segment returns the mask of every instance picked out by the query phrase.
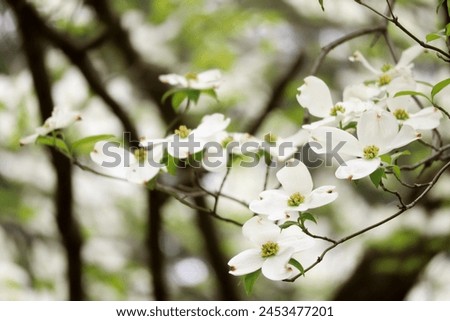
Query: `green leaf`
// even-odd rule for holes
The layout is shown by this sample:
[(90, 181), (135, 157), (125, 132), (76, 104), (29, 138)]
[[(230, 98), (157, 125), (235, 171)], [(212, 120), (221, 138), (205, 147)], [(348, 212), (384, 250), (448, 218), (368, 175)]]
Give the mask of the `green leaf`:
[(157, 181), (157, 177), (154, 177), (153, 179), (148, 182), (147, 181), (146, 188), (150, 191), (151, 191), (155, 189)]
[(390, 164), (392, 163), (392, 159), (390, 155), (389, 154), (385, 154), (385, 155), (380, 156), (381, 161), (385, 163)]
[(68, 157), (71, 158), (71, 153), (69, 148), (66, 142), (60, 138), (49, 136), (39, 136), (36, 140), (36, 144), (43, 145), (56, 148), (59, 151)]
[(411, 152), (408, 150), (403, 150), (405, 151), (398, 152), (391, 155), (392, 162), (394, 162), (401, 156), (406, 156), (411, 155)]
[(118, 142), (120, 143), (118, 139), (113, 135), (105, 134), (103, 135), (98, 135), (86, 137), (76, 141), (72, 144), (72, 152), (77, 155), (85, 155), (90, 153), (93, 149), (95, 144), (100, 141), (113, 141)]
[(188, 94), (184, 91), (179, 91), (175, 93), (174, 93), (171, 100), (171, 103), (174, 110), (177, 111), (182, 103), (188, 96)]
[(377, 189), (382, 181), (382, 179), (386, 177), (384, 168), (381, 167), (379, 168), (371, 174), (370, 173), (370, 178), (373, 184), (377, 187)]
[(420, 92), (414, 91), (399, 91), (401, 92), (397, 92), (394, 96), (395, 97), (403, 96), (407, 95), (412, 96), (421, 96), (425, 98), (429, 101), (430, 101), (429, 97), (424, 94)]
[(305, 213), (301, 213), (300, 218), (302, 225), (303, 225), (306, 220), (311, 221), (315, 223), (316, 225), (317, 223), (317, 222), (315, 218), (312, 214), (308, 212), (303, 212)]
[(450, 84), (450, 78), (448, 78), (439, 82), (435, 85), (433, 87), (431, 91), (431, 95), (432, 101), (437, 93), (438, 94), (442, 89), (443, 89)]
[(208, 89), (204, 90), (201, 90), (201, 94), (202, 93), (211, 97), (215, 99), (216, 100), (218, 100), (218, 97), (215, 89)]
[(178, 166), (178, 160), (166, 152), (165, 153), (161, 161), (161, 163), (165, 165), (169, 174), (174, 176), (176, 173)]
[(300, 274), (304, 276), (305, 275), (305, 271), (303, 267), (300, 262), (299, 263), (296, 259), (292, 258), (289, 260), (289, 264), (293, 265), (293, 266), (299, 270)]
[(325, 11), (323, 3), (323, 0), (319, 0), (319, 3), (323, 11)]
[(393, 165), (392, 168), (393, 173), (398, 177), (400, 178), (401, 176), (401, 171), (399, 166), (397, 165)]
[(426, 42), (430, 42), (441, 38), (443, 37), (442, 34), (436, 33), (430, 33), (426, 35)]
[(445, 34), (448, 38), (450, 35), (450, 23), (448, 23), (447, 25), (446, 23), (445, 30)]
[(298, 222), (292, 221), (287, 221), (285, 222), (279, 226), (281, 229), (285, 229), (293, 225), (294, 225), (298, 226)]
[(201, 90), (200, 92), (200, 90), (190, 89), (191, 90), (187, 90), (187, 96), (189, 100), (195, 103), (197, 103), (200, 97)]
[(247, 295), (250, 295), (252, 293), (254, 285), (261, 273), (261, 269), (243, 276), (243, 279), (245, 291)]

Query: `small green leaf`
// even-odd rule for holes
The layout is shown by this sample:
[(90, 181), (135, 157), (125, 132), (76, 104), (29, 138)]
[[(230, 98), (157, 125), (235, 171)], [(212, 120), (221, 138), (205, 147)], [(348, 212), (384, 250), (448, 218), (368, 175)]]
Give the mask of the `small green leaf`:
[(39, 136), (36, 140), (36, 144), (43, 145), (56, 148), (59, 151), (68, 157), (71, 158), (71, 153), (69, 148), (66, 142), (60, 138), (49, 136)]
[(161, 161), (161, 163), (165, 165), (168, 173), (174, 176), (176, 173), (178, 166), (178, 160), (166, 152), (165, 153)]
[(243, 279), (245, 291), (247, 295), (250, 295), (252, 293), (254, 285), (261, 273), (261, 269), (243, 276)]
[(187, 90), (187, 96), (189, 100), (195, 103), (197, 103), (200, 97), (201, 90), (200, 92), (200, 90), (190, 89), (192, 90)]
[(154, 178), (147, 182), (146, 187), (149, 191), (151, 191), (155, 189), (157, 181), (157, 177), (154, 177)]
[(393, 173), (398, 177), (400, 178), (401, 176), (401, 171), (399, 166), (397, 165), (393, 165), (392, 168)]
[(445, 34), (448, 38), (450, 35), (450, 23), (448, 23), (445, 27)]
[(289, 264), (293, 265), (293, 266), (299, 270), (300, 274), (304, 276), (305, 275), (305, 271), (303, 267), (300, 262), (299, 263), (296, 259), (292, 258), (289, 260)]
[(386, 177), (384, 168), (381, 167), (379, 168), (371, 174), (370, 173), (370, 178), (373, 184), (377, 187), (377, 189), (382, 181), (382, 179)]
[(215, 99), (216, 100), (218, 100), (218, 97), (216, 92), (215, 89), (205, 89), (207, 90), (203, 90), (200, 92), (211, 97)]
[(439, 82), (435, 85), (433, 87), (431, 91), (431, 95), (432, 101), (437, 93), (438, 94), (442, 89), (443, 89), (450, 84), (450, 78), (448, 78)]
[(174, 110), (177, 111), (182, 103), (188, 96), (186, 92), (184, 91), (177, 91), (179, 92), (175, 92), (172, 96), (171, 103)]
[(390, 164), (392, 163), (392, 159), (390, 155), (389, 154), (385, 154), (385, 155), (380, 156), (381, 161), (385, 163)]
[(408, 150), (403, 150), (405, 151), (398, 152), (391, 155), (392, 162), (394, 162), (401, 156), (406, 156), (411, 155), (411, 152)]
[(315, 218), (312, 214), (308, 212), (303, 212), (305, 213), (301, 213), (300, 218), (302, 225), (303, 225), (305, 221), (311, 221), (315, 223), (316, 225), (317, 223), (317, 222)]
[(104, 135), (98, 135), (86, 137), (76, 141), (72, 144), (72, 151), (74, 154), (81, 155), (89, 154), (93, 149), (95, 144), (100, 141), (115, 141), (120, 143), (118, 139), (113, 135), (110, 135), (106, 134)]
[(426, 35), (426, 42), (430, 42), (441, 38), (444, 36), (438, 33), (430, 33)]
[(279, 226), (281, 229), (285, 229), (293, 225), (299, 226), (298, 225), (298, 223), (294, 221), (287, 221), (285, 222)]

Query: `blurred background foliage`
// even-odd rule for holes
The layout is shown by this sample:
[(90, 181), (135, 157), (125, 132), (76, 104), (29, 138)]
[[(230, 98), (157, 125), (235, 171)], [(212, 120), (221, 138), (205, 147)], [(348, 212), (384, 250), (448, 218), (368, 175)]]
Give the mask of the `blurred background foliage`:
[[(42, 119), (22, 41), (35, 41), (41, 43), (54, 104), (82, 111), (83, 119), (66, 133), (67, 138), (99, 134), (119, 135), (130, 129), (104, 99), (111, 96), (129, 118), (139, 136), (161, 137), (174, 114), (170, 107), (161, 103), (162, 93), (168, 89), (157, 81), (158, 74), (170, 72), (182, 74), (219, 67), (224, 74), (224, 83), (218, 90), (219, 101), (204, 96), (185, 118), (186, 123), (196, 124), (205, 113), (221, 112), (232, 118), (231, 131), (249, 131), (260, 136), (269, 131), (281, 136), (293, 134), (303, 122), (303, 113), (295, 98), (296, 91), (311, 69), (323, 46), (353, 31), (386, 25), (382, 19), (350, 0), (324, 1), (325, 11), (314, 0), (86, 0), (1, 0), (0, 10), (0, 299), (13, 300), (81, 300), (217, 300), (221, 299), (262, 300), (450, 300), (450, 214), (449, 203), (450, 177), (447, 173), (422, 203), (399, 218), (331, 251), (322, 263), (292, 284), (259, 279), (252, 295), (246, 295), (238, 278), (227, 276), (226, 261), (246, 247), (240, 228), (207, 216), (161, 195), (153, 197), (137, 186), (96, 176), (77, 168), (68, 173), (72, 180), (73, 190), (66, 215), (63, 205), (56, 206), (55, 202), (63, 173), (55, 173), (51, 155), (40, 146), (19, 148), (19, 139), (41, 124)], [(315, 212), (319, 224), (310, 228), (317, 233), (339, 238), (380, 220), (395, 211), (395, 198), (375, 189), (368, 180), (355, 184), (335, 180), (341, 197), (332, 205)], [(370, 79), (370, 75), (360, 66), (347, 61), (354, 50), (360, 50), (377, 66), (393, 62), (383, 37), (369, 34), (344, 43), (330, 52), (316, 74), (328, 83), (337, 101), (346, 85)], [(421, 38), (446, 26), (448, 18), (443, 9), (436, 13), (437, 1), (423, 0), (396, 1), (395, 11), (410, 31)], [(261, 166), (253, 169), (233, 168), (223, 190), (248, 202), (262, 191), (265, 169)], [(449, 66), (430, 53), (416, 60), (415, 74), (417, 79), (434, 83), (449, 76)], [(36, 39), (24, 39), (19, 22), (23, 3), (34, 8), (39, 19), (76, 49), (71, 53), (42, 26), (30, 20)], [(246, 208), (225, 199), (220, 202), (218, 210), (223, 216), (243, 222), (252, 215)], [(397, 56), (413, 42), (393, 26), (388, 26), (388, 35)], [(409, 181), (418, 176), (421, 182), (430, 180), (436, 166), (406, 173)], [(312, 170), (317, 185), (334, 179), (332, 168)], [(304, 255), (303, 266), (313, 263), (326, 244), (319, 243)], [(414, 161), (428, 155), (430, 149), (416, 143), (409, 160)], [(87, 79), (83, 63), (88, 60), (93, 68), (89, 71), (105, 90), (104, 94)], [(203, 183), (214, 190), (220, 184), (221, 176), (210, 174), (203, 177)], [(388, 182), (409, 200), (416, 192)], [(450, 139), (448, 119), (441, 124), (443, 140)], [(80, 248), (70, 243), (72, 230), (79, 234)], [(385, 1), (367, 1), (383, 11)], [(77, 270), (69, 266), (78, 255), (81, 261)], [(70, 217), (66, 231), (58, 217)], [(442, 93), (443, 106), (449, 108), (448, 94)], [(200, 202), (211, 205), (214, 200), (206, 198)]]

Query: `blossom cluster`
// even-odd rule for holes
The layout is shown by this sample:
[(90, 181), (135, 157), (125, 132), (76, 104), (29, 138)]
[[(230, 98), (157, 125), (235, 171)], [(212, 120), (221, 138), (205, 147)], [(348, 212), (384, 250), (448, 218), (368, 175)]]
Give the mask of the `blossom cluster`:
[[(276, 175), (281, 187), (262, 191), (257, 199), (250, 202), (249, 209), (255, 215), (242, 225), (243, 235), (253, 243), (254, 247), (237, 254), (228, 263), (231, 274), (239, 276), (261, 271), (264, 276), (272, 280), (288, 279), (303, 271), (297, 255), (312, 246), (313, 237), (305, 231), (304, 220), (311, 214), (307, 211), (332, 203), (339, 196), (334, 185), (327, 185), (314, 188), (312, 177), (306, 165), (294, 157), (299, 148), (308, 144), (313, 151), (319, 155), (336, 154), (341, 161), (334, 175), (339, 179), (357, 180), (369, 176), (377, 170), (392, 165), (382, 157), (420, 138), (423, 133), (435, 129), (439, 124), (443, 114), (433, 106), (423, 106), (404, 93), (416, 91), (417, 85), (412, 73), (412, 61), (423, 52), (422, 48), (415, 46), (405, 51), (396, 66), (385, 65), (379, 69), (375, 68), (357, 51), (350, 59), (361, 63), (374, 74), (374, 80), (359, 84), (351, 84), (343, 90), (342, 101), (333, 102), (331, 91), (323, 80), (315, 76), (307, 76), (298, 90), (297, 101), (316, 121), (302, 126), (291, 136), (282, 139), (271, 132), (260, 138), (244, 133), (226, 131), (232, 119), (218, 113), (204, 116), (196, 128), (180, 125), (170, 134), (164, 137), (154, 138), (142, 137), (138, 147), (128, 148), (114, 140), (101, 136), (83, 141), (91, 143), (90, 159), (105, 170), (111, 176), (146, 185), (156, 180), (162, 172), (170, 172), (170, 161), (179, 164), (195, 159), (206, 172), (217, 172), (227, 170), (237, 156), (255, 155), (284, 163)], [(186, 89), (197, 97), (204, 91), (214, 91), (220, 84), (220, 72), (215, 69), (198, 74), (178, 75), (172, 74), (160, 76), (160, 80), (174, 86), (181, 92)], [(70, 125), (81, 118), (78, 113), (57, 108), (49, 119), (32, 135), (21, 140), (23, 144), (30, 143), (43, 136)]]

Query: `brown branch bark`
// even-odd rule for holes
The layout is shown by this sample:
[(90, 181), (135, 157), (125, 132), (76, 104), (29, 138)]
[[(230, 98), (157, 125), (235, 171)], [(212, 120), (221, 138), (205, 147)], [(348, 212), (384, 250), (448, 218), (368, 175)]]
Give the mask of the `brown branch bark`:
[[(84, 299), (84, 292), (82, 282), (82, 262), (81, 255), (82, 239), (80, 231), (74, 216), (73, 209), (72, 180), (72, 168), (70, 160), (55, 150), (49, 149), (53, 167), (56, 173), (55, 199), (56, 219), (58, 228), (64, 248), (67, 261), (67, 271), (69, 287), (69, 300), (80, 300)], [(50, 117), (53, 109), (53, 101), (51, 95), (51, 86), (50, 81), (45, 64), (45, 51), (42, 46), (41, 39), (34, 26), (25, 2), (18, 0), (7, 0), (17, 19), (20, 35), (21, 33), (23, 50), (32, 76), (41, 114), (43, 119)]]

